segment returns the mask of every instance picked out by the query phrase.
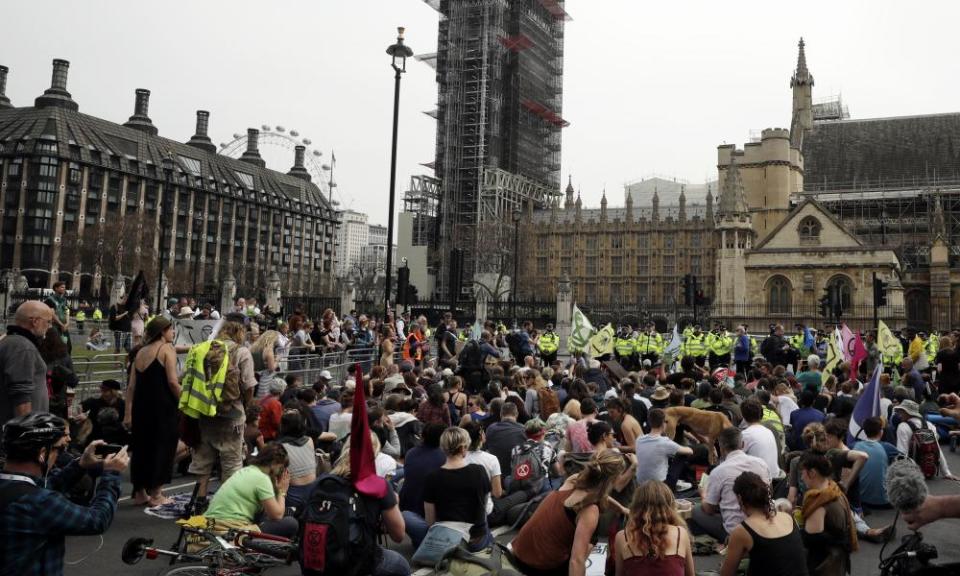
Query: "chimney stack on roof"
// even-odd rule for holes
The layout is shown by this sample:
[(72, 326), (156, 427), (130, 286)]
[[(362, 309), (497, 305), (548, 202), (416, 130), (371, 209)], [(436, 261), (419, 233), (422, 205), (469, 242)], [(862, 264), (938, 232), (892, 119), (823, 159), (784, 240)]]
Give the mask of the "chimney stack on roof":
[(146, 89), (136, 89), (135, 109), (134, 114), (124, 125), (130, 128), (136, 129), (152, 135), (157, 135), (158, 129), (153, 125), (148, 113), (149, 105), (150, 91)]
[(208, 136), (209, 112), (204, 110), (197, 110), (196, 128), (195, 133), (188, 142), (187, 144), (194, 147), (210, 153), (216, 153), (216, 147)]
[(250, 127), (247, 131), (247, 149), (241, 156), (239, 160), (256, 165), (262, 168), (265, 167), (265, 162), (262, 158), (259, 152), (258, 141), (259, 143), (259, 130)]
[(35, 100), (35, 106), (39, 108), (50, 107), (60, 107), (75, 111), (79, 110), (78, 104), (72, 100), (71, 94), (67, 90), (67, 84), (69, 65), (69, 61), (58, 59), (53, 59), (53, 71), (51, 85), (43, 94)]
[(306, 147), (302, 145), (297, 145), (295, 148), (295, 163), (288, 173), (290, 175), (299, 178), (308, 182), (312, 180), (310, 173), (305, 167), (305, 157)]
[(9, 99), (5, 93), (8, 70), (7, 66), (0, 65), (0, 109), (12, 108), (13, 107)]

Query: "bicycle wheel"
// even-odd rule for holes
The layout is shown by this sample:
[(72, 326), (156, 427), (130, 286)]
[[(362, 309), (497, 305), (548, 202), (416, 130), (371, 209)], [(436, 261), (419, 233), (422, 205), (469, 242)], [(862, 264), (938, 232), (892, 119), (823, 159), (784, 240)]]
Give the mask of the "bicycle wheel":
[(180, 565), (166, 571), (160, 571), (157, 576), (217, 576), (222, 573), (215, 568), (207, 565), (199, 564), (193, 565)]

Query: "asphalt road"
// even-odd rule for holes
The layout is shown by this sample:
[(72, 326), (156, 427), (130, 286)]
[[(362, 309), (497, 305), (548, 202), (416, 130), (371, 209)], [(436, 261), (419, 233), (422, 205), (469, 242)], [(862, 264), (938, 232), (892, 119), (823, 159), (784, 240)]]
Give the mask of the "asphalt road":
[[(68, 538), (65, 573), (69, 576), (106, 576), (119, 573), (141, 576), (164, 574), (170, 567), (165, 560), (143, 560), (135, 566), (127, 566), (121, 562), (121, 549), (128, 538), (138, 536), (153, 538), (157, 546), (169, 546), (176, 539), (178, 531), (173, 521), (162, 520), (145, 514), (142, 507), (134, 507), (127, 496), (121, 503), (113, 525), (103, 537), (102, 544), (99, 536)], [(957, 545), (957, 535), (960, 531), (960, 520), (950, 519), (937, 522), (922, 529), (925, 541), (937, 547), (941, 561), (960, 562), (960, 549)], [(878, 574), (880, 545), (861, 542), (860, 550), (853, 555), (853, 576)], [(935, 494), (960, 494), (960, 483), (936, 480), (930, 483), (930, 491)], [(718, 570), (722, 560), (719, 555), (694, 557), (697, 571)], [(894, 511), (873, 512), (866, 519), (871, 526), (884, 526), (894, 519)], [(297, 565), (270, 570), (267, 574), (283, 576), (300, 574)], [(188, 484), (167, 493), (185, 492), (192, 489), (189, 477), (175, 477), (173, 486)], [(952, 470), (960, 472), (960, 455), (947, 452), (947, 458)], [(390, 545), (408, 557), (413, 553), (408, 539), (401, 545)], [(898, 525), (897, 541), (908, 530), (901, 520)], [(497, 539), (502, 542), (510, 542), (512, 534), (506, 534)], [(125, 496), (129, 495), (130, 485), (124, 484)], [(888, 545), (887, 554), (893, 549)]]

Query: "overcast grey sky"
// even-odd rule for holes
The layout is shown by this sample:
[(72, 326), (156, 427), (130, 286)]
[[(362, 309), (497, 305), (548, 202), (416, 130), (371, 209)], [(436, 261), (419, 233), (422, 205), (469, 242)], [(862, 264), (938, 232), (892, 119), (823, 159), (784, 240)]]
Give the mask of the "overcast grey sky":
[[(605, 185), (612, 205), (622, 204), (623, 183), (654, 173), (700, 182), (715, 177), (716, 146), (724, 142), (743, 144), (752, 129), (789, 126), (791, 99), (789, 79), (795, 64), (798, 37), (806, 38), (809, 66), (815, 78), (814, 99), (842, 92), (853, 118), (957, 111), (958, 84), (955, 39), (960, 4), (952, 2), (836, 1), (712, 1), (568, 0), (563, 116), (572, 123), (563, 136), (563, 175), (572, 174), (587, 206), (597, 206)], [(407, 42), (417, 54), (436, 51), (437, 14), (420, 0), (186, 1), (29, 0), (5, 2), (0, 40), (0, 64), (11, 67), (7, 92), (15, 106), (29, 105), (49, 84), (53, 57), (71, 60), (69, 89), (83, 112), (123, 123), (132, 113), (135, 88), (152, 89), (150, 114), (162, 135), (185, 142), (193, 132), (195, 109), (211, 110), (210, 135), (217, 144), (248, 128), (268, 124), (296, 128), (326, 153), (336, 150), (338, 186), (350, 207), (370, 214), (371, 222), (386, 223), (393, 79), (385, 49), (394, 40), (397, 25), (407, 26)], [(434, 159), (435, 121), (422, 113), (436, 106), (434, 70), (410, 60), (402, 88), (398, 202), (411, 174), (430, 173), (418, 164)], [(272, 168), (287, 171), (293, 156), (273, 150), (265, 155)]]

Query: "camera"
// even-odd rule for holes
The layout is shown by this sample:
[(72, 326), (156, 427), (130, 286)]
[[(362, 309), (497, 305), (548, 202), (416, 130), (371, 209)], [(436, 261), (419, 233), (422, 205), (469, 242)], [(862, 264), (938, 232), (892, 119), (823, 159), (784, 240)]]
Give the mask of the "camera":
[(95, 447), (95, 455), (100, 456), (107, 456), (119, 452), (124, 446), (113, 444), (100, 444)]

